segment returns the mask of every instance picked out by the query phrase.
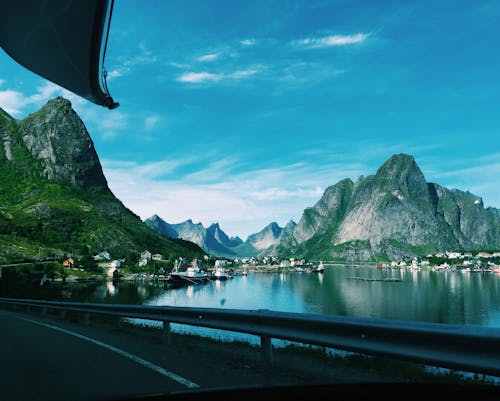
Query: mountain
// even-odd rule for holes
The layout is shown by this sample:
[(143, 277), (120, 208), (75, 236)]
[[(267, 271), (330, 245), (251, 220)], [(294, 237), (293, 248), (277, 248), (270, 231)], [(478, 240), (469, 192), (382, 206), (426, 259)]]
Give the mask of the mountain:
[(14, 119), (0, 108), (0, 257), (4, 259), (24, 258), (36, 256), (51, 256), (55, 254), (75, 253), (80, 255), (108, 250), (114, 258), (135, 254), (145, 249), (169, 256), (192, 256), (203, 254), (200, 248), (186, 241), (166, 239), (149, 228), (114, 196), (109, 188), (91, 138), (81, 120), (66, 99), (59, 97), (50, 101), (38, 111), (21, 120)]
[(235, 249), (238, 254), (242, 256), (257, 256), (274, 254), (276, 245), (284, 241), (288, 236), (292, 234), (296, 224), (293, 220), (290, 220), (284, 228), (280, 227), (275, 221), (271, 223), (258, 232), (249, 236), (245, 242)]
[(169, 238), (178, 238), (195, 243), (199, 246), (206, 252), (216, 256), (222, 256), (233, 257), (237, 255), (231, 248), (240, 245), (243, 241), (239, 238), (229, 238), (220, 227), (218, 223), (215, 223), (206, 228), (200, 223), (193, 223), (191, 219), (175, 224), (169, 224), (158, 216), (155, 215), (145, 220), (145, 224), (163, 236)]
[(221, 229), (218, 223), (214, 223), (207, 228), (207, 237), (215, 239), (217, 243), (221, 244), (225, 247), (230, 248), (235, 247), (239, 245), (243, 242), (239, 237), (233, 237), (229, 238), (225, 232)]
[(198, 244), (202, 249), (211, 254), (216, 256), (237, 257), (248, 257), (271, 253), (275, 246), (293, 232), (296, 223), (291, 220), (285, 228), (281, 228), (274, 221), (259, 232), (249, 236), (244, 243), (239, 237), (230, 237), (221, 229), (219, 224), (215, 223), (206, 228), (200, 223), (194, 224), (190, 219), (178, 224), (170, 224), (165, 221), (156, 215), (153, 216), (144, 221), (147, 225), (162, 235), (171, 238), (181, 238)]
[(298, 256), (312, 258), (395, 259), (406, 256), (421, 255), (440, 250), (500, 249), (500, 214), (497, 208), (484, 208), (481, 198), (468, 192), (448, 189), (435, 183), (427, 183), (423, 174), (411, 155), (398, 154), (389, 158), (377, 171), (375, 175), (359, 178), (355, 183), (349, 179), (345, 179), (326, 189), (321, 199), (312, 207), (305, 209), (299, 222), (290, 236), (279, 244), (276, 252), (280, 255)]

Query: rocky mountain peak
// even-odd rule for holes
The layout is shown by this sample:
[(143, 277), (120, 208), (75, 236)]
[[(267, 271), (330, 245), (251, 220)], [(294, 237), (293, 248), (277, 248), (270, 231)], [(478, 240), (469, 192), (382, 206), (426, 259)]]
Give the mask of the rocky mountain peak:
[(405, 197), (422, 197), (429, 201), (429, 196), (427, 184), (424, 176), (417, 164), (413, 156), (405, 154), (395, 154), (388, 159), (377, 171), (374, 179), (381, 180), (386, 190), (392, 191), (393, 195), (401, 199)]
[(23, 142), (33, 157), (42, 163), (42, 175), (50, 180), (69, 184), (80, 187), (98, 186), (108, 188), (94, 145), (83, 122), (72, 108), (70, 100), (58, 97), (49, 101), (39, 111), (28, 116), (20, 123), (20, 131)]
[(383, 177), (392, 178), (402, 176), (400, 175), (418, 174), (422, 175), (422, 173), (417, 165), (413, 156), (405, 154), (395, 154), (388, 159), (383, 165), (378, 168), (376, 175), (379, 177)]

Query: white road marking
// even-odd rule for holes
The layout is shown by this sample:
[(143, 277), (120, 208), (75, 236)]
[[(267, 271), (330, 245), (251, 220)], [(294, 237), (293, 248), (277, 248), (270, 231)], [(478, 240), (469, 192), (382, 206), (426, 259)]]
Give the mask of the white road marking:
[(197, 388), (201, 386), (161, 367), (125, 351), (108, 344), (102, 342), (68, 330), (55, 326), (43, 323), (33, 320), (19, 317), (19, 319), (50, 328), (81, 339), (85, 340), (109, 350), (129, 359), (137, 363), (153, 370), (189, 388)]

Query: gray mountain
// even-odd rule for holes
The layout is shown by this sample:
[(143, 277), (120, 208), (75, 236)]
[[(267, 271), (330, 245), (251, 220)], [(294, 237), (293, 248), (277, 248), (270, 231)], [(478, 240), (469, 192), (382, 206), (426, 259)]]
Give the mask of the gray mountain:
[(156, 214), (146, 220), (145, 223), (151, 228), (157, 232), (161, 235), (168, 238), (175, 239), (179, 238), (178, 232), (169, 224), (162, 219)]
[(257, 233), (250, 235), (244, 243), (239, 237), (230, 237), (223, 231), (218, 223), (215, 223), (206, 228), (200, 223), (194, 224), (191, 219), (181, 223), (173, 224), (168, 223), (155, 214), (144, 222), (153, 229), (163, 236), (170, 238), (180, 238), (197, 244), (208, 253), (216, 256), (237, 257), (248, 257), (271, 254), (275, 246), (286, 239), (293, 231), (296, 225), (291, 219), (285, 228), (280, 227), (277, 223), (273, 222)]
[(293, 220), (290, 220), (284, 228), (279, 226), (276, 222), (272, 222), (257, 233), (250, 235), (242, 245), (235, 250), (242, 256), (253, 256), (274, 255), (276, 246), (292, 234), (295, 228), (296, 224)]
[(145, 220), (146, 225), (158, 232), (159, 234), (168, 238), (180, 238), (184, 240), (192, 242), (198, 245), (206, 252), (216, 256), (221, 256), (234, 257), (238, 254), (231, 248), (241, 245), (242, 241), (239, 237), (229, 238), (220, 227), (218, 223), (215, 223), (206, 228), (200, 223), (195, 224), (191, 219), (175, 224), (169, 224), (158, 216), (155, 215)]
[(207, 237), (209, 238), (213, 237), (217, 242), (225, 247), (229, 248), (236, 247), (244, 242), (238, 237), (233, 237), (229, 238), (225, 232), (220, 228), (219, 223), (214, 223), (207, 228)]
[(450, 250), (490, 248), (500, 248), (500, 212), (494, 208), (484, 209), (481, 198), (468, 192), (448, 189), (437, 184), (427, 182), (412, 156), (400, 154), (391, 157), (380, 167), (375, 175), (359, 178), (355, 184), (348, 178), (326, 189), (321, 199), (312, 207), (306, 209), (292, 234), (276, 248), (279, 255), (293, 255), (314, 258), (396, 259), (405, 256), (420, 255), (439, 250)]

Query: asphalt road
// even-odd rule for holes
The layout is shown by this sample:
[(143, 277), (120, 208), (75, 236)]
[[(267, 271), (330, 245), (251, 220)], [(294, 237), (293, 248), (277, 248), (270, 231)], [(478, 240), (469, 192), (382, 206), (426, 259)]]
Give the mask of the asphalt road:
[(184, 390), (190, 387), (196, 387), (196, 383), (186, 379), (182, 384), (182, 377), (178, 378), (174, 373), (129, 352), (100, 340), (61, 327), (50, 320), (46, 322), (28, 315), (16, 314), (0, 311), (0, 399), (9, 400), (78, 400), (111, 399), (127, 396), (161, 393)]
[(259, 349), (237, 343), (231, 344), (189, 336), (172, 335), (172, 345), (162, 344), (158, 331), (127, 327), (119, 329), (115, 326), (92, 321), (90, 326), (61, 320), (54, 316), (40, 316), (39, 310), (31, 314), (0, 310), (0, 401), (48, 400), (55, 401), (102, 400), (113, 401), (138, 396), (195, 390), (230, 388), (266, 387), (280, 385), (387, 382), (408, 381), (405, 376), (400, 377), (396, 372), (373, 371), (368, 364), (366, 369), (358, 368), (308, 352), (291, 350), (275, 351), (273, 367), (266, 369), (262, 368)]
[[(158, 333), (147, 334), (124, 331), (114, 327), (93, 322), (90, 327), (39, 315), (0, 310), (0, 400), (12, 401), (27, 400), (109, 400), (190, 390), (215, 388), (267, 386), (287, 384), (312, 383), (318, 381), (317, 369), (305, 369), (304, 358), (295, 359), (300, 367), (293, 370), (289, 362), (282, 363), (283, 369), (279, 369), (278, 364), (269, 371), (261, 369), (259, 350), (235, 345), (226, 345), (183, 336), (173, 336), (171, 346), (162, 345)], [(333, 369), (327, 378), (329, 382), (345, 379), (340, 372)]]

